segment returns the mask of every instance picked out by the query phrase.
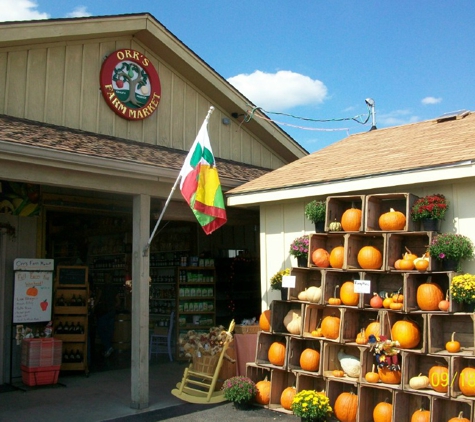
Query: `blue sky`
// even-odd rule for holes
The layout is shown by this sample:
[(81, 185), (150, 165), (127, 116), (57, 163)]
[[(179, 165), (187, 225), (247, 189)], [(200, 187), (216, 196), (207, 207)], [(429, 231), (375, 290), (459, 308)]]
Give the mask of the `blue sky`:
[(278, 112), (313, 120), (351, 119), (338, 122), (316, 122), (268, 113), (269, 118), (292, 126), (282, 125), (283, 129), (311, 153), (349, 135), (370, 130), (371, 120), (365, 125), (357, 124), (351, 117), (369, 115), (364, 99), (373, 98), (375, 103), (377, 129), (431, 119), (444, 113), (462, 109), (475, 110), (475, 56), (473, 49), (475, 38), (475, 2), (470, 0), (437, 1), (421, 0), (380, 1), (320, 0), (260, 0), (252, 3), (223, 0), (160, 0), (135, 2), (75, 0), (64, 2), (49, 0), (0, 0), (0, 21), (108, 15), (148, 12), (222, 76), (230, 81), (257, 106), (268, 112)]

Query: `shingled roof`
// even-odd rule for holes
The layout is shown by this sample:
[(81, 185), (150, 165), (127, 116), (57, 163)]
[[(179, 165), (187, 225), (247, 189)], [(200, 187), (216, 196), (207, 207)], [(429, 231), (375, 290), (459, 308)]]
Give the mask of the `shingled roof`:
[[(118, 161), (136, 163), (154, 166), (160, 168), (177, 170), (177, 176), (188, 151), (185, 151), (132, 141), (125, 139), (88, 132), (4, 115), (0, 115), (0, 152), (2, 142), (6, 142), (88, 156), (97, 157)], [(223, 159), (216, 158), (218, 168), (221, 179), (230, 179), (244, 183), (259, 177), (271, 170), (263, 168)]]
[(440, 166), (475, 159), (475, 114), (466, 112), (450, 120), (437, 121), (437, 119), (395, 127), (375, 130), (350, 136), (325, 148), (275, 170), (229, 191), (229, 195), (249, 193), (259, 191), (269, 191), (301, 186), (329, 183), (369, 176), (375, 176)]

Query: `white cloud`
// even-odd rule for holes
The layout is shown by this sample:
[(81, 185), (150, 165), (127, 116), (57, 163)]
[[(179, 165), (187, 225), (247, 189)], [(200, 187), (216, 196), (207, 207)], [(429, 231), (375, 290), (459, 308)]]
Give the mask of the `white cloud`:
[(46, 13), (41, 13), (35, 9), (37, 9), (38, 5), (35, 1), (27, 0), (0, 0), (0, 21), (16, 21), (29, 20), (48, 19), (50, 16)]
[(78, 6), (71, 12), (66, 15), (66, 17), (70, 18), (79, 17), (86, 17), (91, 16), (91, 13), (90, 13), (86, 11), (87, 7), (85, 6)]
[(396, 110), (391, 112), (383, 114), (378, 114), (376, 111), (376, 124), (378, 127), (380, 123), (383, 126), (396, 126), (403, 125), (420, 121), (420, 117), (410, 114), (413, 113), (409, 110)]
[(437, 104), (441, 102), (442, 102), (442, 98), (438, 98), (429, 96), (422, 99), (421, 102), (422, 104), (427, 105)]
[(307, 76), (290, 71), (279, 71), (273, 74), (257, 70), (251, 74), (240, 74), (227, 79), (233, 85), (256, 105), (268, 111), (281, 111), (298, 106), (305, 105), (322, 103), (325, 99), (327, 95), (327, 88), (324, 83), (318, 80), (314, 80)]

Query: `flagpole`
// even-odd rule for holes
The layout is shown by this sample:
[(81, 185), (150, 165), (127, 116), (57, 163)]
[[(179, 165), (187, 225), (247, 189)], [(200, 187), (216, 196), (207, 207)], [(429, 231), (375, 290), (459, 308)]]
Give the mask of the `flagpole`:
[[(175, 181), (173, 186), (167, 199), (158, 219), (156, 223), (153, 231), (143, 251), (144, 258), (147, 254), (151, 244), (159, 225), (168, 206), (172, 196), (181, 177), (181, 170), (179, 174)], [(208, 122), (210, 117), (214, 110), (214, 106), (210, 106), (209, 110), (205, 119), (206, 124)]]

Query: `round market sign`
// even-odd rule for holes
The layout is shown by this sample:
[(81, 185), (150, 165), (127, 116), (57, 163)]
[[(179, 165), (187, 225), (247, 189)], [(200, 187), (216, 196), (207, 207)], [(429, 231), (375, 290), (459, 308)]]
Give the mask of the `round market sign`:
[(157, 109), (161, 96), (161, 87), (158, 73), (147, 57), (138, 51), (127, 49), (122, 49), (116, 51), (107, 57), (103, 63), (100, 74), (100, 85), (103, 96), (111, 109), (121, 117), (130, 120), (140, 120), (149, 117)]

